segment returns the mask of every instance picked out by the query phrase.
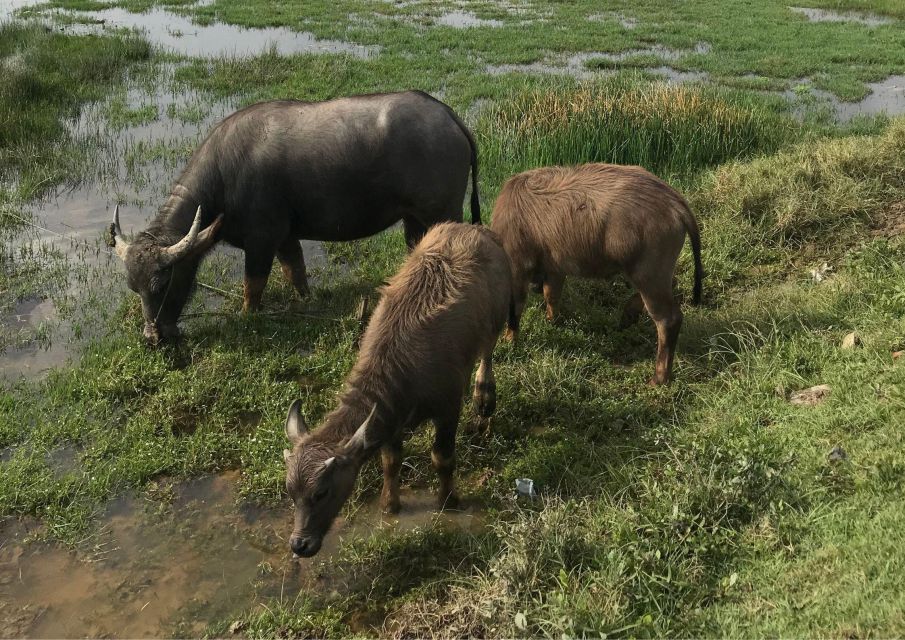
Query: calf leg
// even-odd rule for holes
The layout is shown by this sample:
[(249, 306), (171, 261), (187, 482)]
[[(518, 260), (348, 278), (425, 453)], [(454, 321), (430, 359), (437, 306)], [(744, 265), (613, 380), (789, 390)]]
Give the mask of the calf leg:
[(505, 336), (505, 340), (512, 342), (516, 342), (520, 320), (523, 313), (528, 293), (529, 281), (527, 274), (524, 272), (518, 272), (513, 274), (512, 288), (513, 302), (513, 326), (506, 327)]
[(432, 461), (439, 478), (440, 487), (438, 494), (438, 504), (440, 509), (458, 507), (459, 501), (455, 488), (454, 478), (455, 462), (455, 438), (459, 415), (458, 409), (456, 412), (439, 419), (435, 419), (435, 437), (432, 450)]
[(400, 509), (399, 488), (399, 476), (403, 459), (401, 441), (397, 441), (384, 445), (381, 449), (381, 455), (384, 480), (381, 495), (381, 506), (384, 512), (390, 514), (398, 513)]
[(245, 268), (243, 312), (258, 311), (261, 307), (261, 300), (270, 272), (275, 252), (273, 248), (254, 248), (246, 246), (245, 253)]
[(547, 273), (544, 280), (543, 289), (544, 298), (546, 306), (546, 319), (551, 322), (554, 321), (556, 314), (556, 306), (560, 300), (565, 278), (562, 274), (554, 273)]
[(494, 374), (492, 368), (492, 359), (493, 351), (496, 341), (495, 339), (483, 354), (476, 376), (473, 398), (475, 408), (479, 416), (483, 418), (488, 418), (494, 413), (496, 405), (496, 387)]
[(644, 288), (639, 287), (641, 296), (649, 314), (656, 325), (658, 338), (655, 374), (648, 383), (654, 385), (667, 384), (671, 379), (672, 369), (676, 346), (683, 319), (683, 315), (679, 306), (675, 300), (669, 279), (665, 279), (660, 283), (652, 283)]
[(301, 297), (306, 297), (309, 293), (309, 289), (303, 252), (300, 242), (297, 239), (290, 237), (278, 248), (276, 255), (281, 264), (281, 267), (284, 278), (293, 286)]

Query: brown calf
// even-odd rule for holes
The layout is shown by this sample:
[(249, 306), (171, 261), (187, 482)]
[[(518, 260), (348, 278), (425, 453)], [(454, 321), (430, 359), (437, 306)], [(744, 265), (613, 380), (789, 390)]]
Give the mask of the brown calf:
[(507, 256), (494, 233), (484, 227), (447, 222), (431, 228), (382, 292), (381, 298), (361, 340), (359, 358), (350, 373), (336, 409), (327, 416), (319, 429), (309, 433), (299, 410), (300, 400), (292, 403), (285, 430), (293, 451), (285, 450), (287, 490), (295, 503), (295, 524), (290, 543), (293, 552), (304, 557), (316, 554), (337, 513), (352, 491), (361, 466), (377, 449), (381, 451), (384, 476), (382, 506), (389, 512), (398, 511), (402, 443), (424, 420), (433, 419), (436, 428), (431, 458), (440, 480), (439, 503), (441, 507), (458, 504), (453, 479), (455, 463), (455, 436), (465, 392), (476, 360), (481, 357), (473, 395), (478, 413), (488, 417), (495, 408), (495, 385), (492, 367), (492, 353), (498, 337), (510, 314), (512, 301), (511, 270)]
[(531, 170), (511, 177), (504, 185), (493, 212), (492, 229), (497, 232), (510, 258), (513, 270), (515, 328), (524, 308), (529, 281), (542, 282), (548, 320), (553, 320), (566, 275), (603, 278), (622, 271), (638, 291), (625, 307), (621, 325), (626, 326), (637, 320), (643, 303), (656, 325), (658, 334), (656, 369), (650, 384), (663, 384), (670, 380), (675, 347), (682, 322), (682, 312), (673, 295), (673, 277), (676, 263), (687, 232), (690, 237), (695, 263), (694, 303), (700, 302), (702, 271), (698, 225), (684, 198), (666, 183), (641, 167), (606, 164), (587, 164), (574, 167), (550, 167)]

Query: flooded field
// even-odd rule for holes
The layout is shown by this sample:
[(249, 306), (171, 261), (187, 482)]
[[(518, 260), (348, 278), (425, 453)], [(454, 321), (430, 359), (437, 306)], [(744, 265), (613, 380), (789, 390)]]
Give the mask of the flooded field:
[[(29, 524), (9, 522), (0, 525), (0, 637), (106, 637), (199, 636), (211, 622), (270, 599), (291, 603), (303, 588), (327, 595), (344, 591), (343, 574), (330, 563), (342, 540), (388, 532), (402, 533), (420, 527), (449, 527), (477, 533), (483, 520), (473, 511), (435, 513), (433, 495), (425, 491), (403, 492), (403, 512), (397, 517), (383, 516), (374, 504), (358, 509), (352, 521), (338, 520), (319, 555), (312, 559), (293, 559), (287, 543), (292, 524), (290, 508), (270, 510), (236, 505), (235, 483), (238, 475), (230, 473), (181, 483), (160, 481), (144, 496), (118, 499), (109, 505), (97, 533), (73, 551), (50, 544), (26, 543), (31, 532)], [(70, 450), (59, 457), (75, 457)]]

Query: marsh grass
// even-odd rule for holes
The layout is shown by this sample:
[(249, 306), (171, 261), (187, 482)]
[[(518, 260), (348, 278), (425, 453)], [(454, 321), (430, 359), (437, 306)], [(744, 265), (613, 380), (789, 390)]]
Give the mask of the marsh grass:
[(73, 37), (52, 32), (41, 26), (25, 26), (14, 23), (0, 24), (0, 106), (0, 178), (8, 180), (15, 176), (22, 181), (24, 173), (54, 165), (60, 143), (68, 138), (63, 120), (75, 116), (80, 105), (103, 96), (110, 86), (123, 81), (129, 65), (150, 59), (150, 45), (138, 36), (116, 37)]
[(763, 103), (748, 102), (721, 92), (700, 87), (619, 79), (572, 88), (550, 87), (516, 95), (493, 105), (483, 112), (476, 127), (485, 173), (492, 184), (500, 184), (506, 176), (528, 168), (551, 165), (566, 165), (584, 162), (603, 162), (640, 165), (665, 178), (689, 178), (703, 169), (726, 161), (773, 151), (797, 133), (790, 120), (772, 111)]

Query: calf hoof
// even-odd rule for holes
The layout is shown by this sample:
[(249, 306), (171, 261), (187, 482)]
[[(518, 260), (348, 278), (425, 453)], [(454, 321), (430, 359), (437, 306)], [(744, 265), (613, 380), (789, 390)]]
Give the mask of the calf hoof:
[(473, 400), (477, 414), (483, 418), (488, 418), (492, 416), (496, 407), (496, 387), (495, 383), (489, 382), (485, 382), (476, 384)]

